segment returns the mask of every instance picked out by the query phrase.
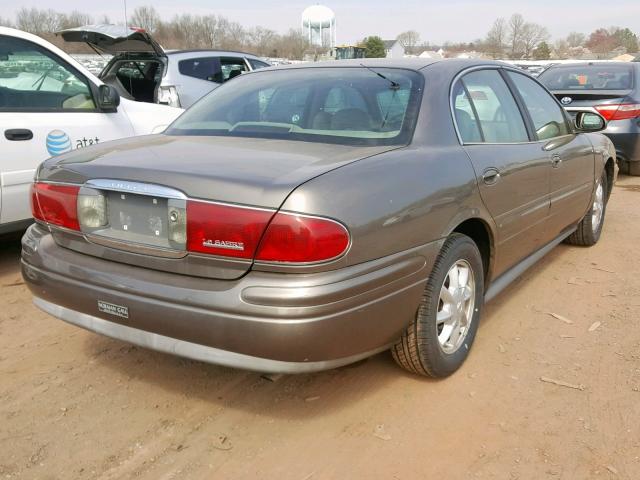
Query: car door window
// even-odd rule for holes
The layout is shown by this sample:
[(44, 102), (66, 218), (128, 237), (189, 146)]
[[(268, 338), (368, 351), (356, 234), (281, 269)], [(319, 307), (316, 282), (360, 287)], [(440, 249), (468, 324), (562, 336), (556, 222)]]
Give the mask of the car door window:
[(222, 78), (222, 82), (225, 82), (245, 72), (249, 70), (243, 58), (225, 57), (220, 58)]
[(523, 100), (531, 119), (537, 136), (539, 140), (544, 140), (569, 134), (569, 127), (562, 109), (557, 103), (548, 91), (531, 79), (521, 74), (509, 71), (507, 74), (512, 81)]
[(96, 109), (91, 91), (86, 80), (70, 66), (46, 50), (35, 44), (21, 39), (10, 37), (0, 37), (0, 109), (14, 111), (91, 110)]
[(482, 136), (487, 143), (519, 143), (529, 141), (525, 124), (517, 104), (505, 82), (497, 70), (482, 70), (472, 72), (464, 76), (462, 80), (470, 98), (466, 100), (473, 105), (472, 110), (476, 113)]

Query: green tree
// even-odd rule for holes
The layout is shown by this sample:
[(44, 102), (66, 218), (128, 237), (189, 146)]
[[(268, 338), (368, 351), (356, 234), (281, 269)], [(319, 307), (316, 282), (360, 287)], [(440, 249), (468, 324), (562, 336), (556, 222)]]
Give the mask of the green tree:
[(549, 46), (546, 42), (541, 42), (533, 51), (533, 56), (535, 60), (546, 60), (550, 59), (551, 54), (551, 50)]
[(638, 53), (638, 39), (636, 35), (628, 28), (623, 29), (616, 29), (613, 34), (619, 46), (625, 47), (628, 53)]
[(364, 39), (361, 45), (365, 48), (365, 58), (382, 58), (386, 57), (386, 51), (384, 43), (382, 39), (378, 36), (372, 36)]

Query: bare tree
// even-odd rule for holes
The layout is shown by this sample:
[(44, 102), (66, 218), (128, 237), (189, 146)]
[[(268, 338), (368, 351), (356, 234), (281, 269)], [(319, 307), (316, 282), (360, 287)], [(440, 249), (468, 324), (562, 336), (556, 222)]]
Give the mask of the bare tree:
[(576, 32), (572, 32), (567, 36), (566, 40), (569, 48), (574, 48), (578, 47), (583, 46), (586, 40), (586, 36), (582, 33)]
[(306, 35), (300, 29), (290, 29), (288, 33), (284, 35), (280, 38), (280, 47), (278, 51), (280, 56), (295, 60), (302, 60), (305, 53), (311, 46)]
[(14, 26), (12, 22), (7, 18), (1, 17), (0, 15), (0, 26), (11, 27), (13, 27)]
[(553, 48), (555, 55), (556, 59), (565, 59), (569, 58), (570, 54), (570, 46), (568, 41), (564, 39), (558, 39), (554, 44), (554, 48)]
[(495, 59), (500, 58), (503, 56), (505, 42), (507, 35), (507, 28), (505, 18), (497, 18), (494, 22), (486, 37), (484, 44), (484, 48), (487, 54), (491, 55), (491, 57)]
[(273, 45), (277, 35), (275, 31), (262, 27), (256, 27), (248, 32), (248, 39), (259, 55), (272, 55)]
[(158, 29), (160, 22), (160, 18), (157, 12), (153, 6), (140, 6), (135, 9), (129, 22), (134, 26), (142, 28), (148, 32), (153, 33)]
[(396, 39), (403, 47), (407, 53), (414, 53), (416, 48), (420, 42), (420, 34), (413, 30), (409, 30), (399, 34)]
[(220, 19), (222, 35), (221, 44), (221, 48), (235, 50), (243, 50), (248, 42), (247, 33), (243, 27), (238, 22), (231, 22), (226, 19)]
[(214, 15), (207, 15), (199, 18), (197, 25), (197, 29), (202, 40), (203, 45), (202, 46), (206, 48), (215, 48), (221, 43), (221, 33), (219, 27), (218, 18)]
[(510, 48), (510, 58), (515, 59), (522, 55), (522, 33), (525, 23), (524, 17), (521, 14), (517, 13), (510, 17), (508, 25), (508, 36)]
[(541, 43), (547, 40), (549, 36), (547, 29), (539, 24), (531, 23), (526, 23), (522, 26), (520, 40), (523, 55), (525, 58), (529, 58), (534, 49)]
[(63, 14), (65, 13), (58, 14), (58, 18), (59, 28), (62, 29), (72, 28), (85, 25), (92, 24), (94, 19), (89, 15), (75, 10), (68, 14)]
[(45, 32), (44, 27), (44, 19), (40, 10), (35, 8), (28, 9), (24, 7), (16, 13), (16, 27), (21, 30), (28, 32), (37, 34)]

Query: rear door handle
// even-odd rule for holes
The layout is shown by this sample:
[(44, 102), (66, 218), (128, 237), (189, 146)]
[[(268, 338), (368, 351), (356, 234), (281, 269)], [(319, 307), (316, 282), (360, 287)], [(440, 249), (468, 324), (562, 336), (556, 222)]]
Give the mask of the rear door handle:
[(558, 168), (562, 162), (562, 159), (560, 155), (558, 154), (553, 154), (551, 157), (551, 163), (553, 168)]
[(7, 129), (4, 133), (6, 139), (10, 141), (27, 141), (33, 139), (33, 132), (28, 129)]
[(492, 185), (496, 183), (497, 183), (500, 178), (500, 174), (498, 170), (494, 168), (489, 168), (491, 169), (488, 169), (483, 173), (482, 178), (483, 182), (487, 185)]

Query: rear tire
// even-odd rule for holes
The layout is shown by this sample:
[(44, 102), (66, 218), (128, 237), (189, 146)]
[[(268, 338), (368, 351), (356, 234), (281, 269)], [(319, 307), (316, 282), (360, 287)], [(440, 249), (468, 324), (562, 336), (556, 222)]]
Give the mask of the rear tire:
[(608, 196), (607, 187), (608, 185), (606, 172), (603, 172), (596, 185), (591, 207), (579, 224), (576, 231), (566, 238), (566, 243), (579, 246), (591, 246), (597, 243), (601, 235), (605, 217)]
[(476, 334), (480, 317), (484, 294), (484, 273), (481, 255), (474, 241), (465, 235), (454, 233), (445, 242), (436, 260), (431, 274), (425, 287), (415, 320), (409, 325), (399, 341), (391, 349), (394, 360), (402, 367), (410, 372), (432, 377), (446, 377), (456, 371), (466, 359)]

